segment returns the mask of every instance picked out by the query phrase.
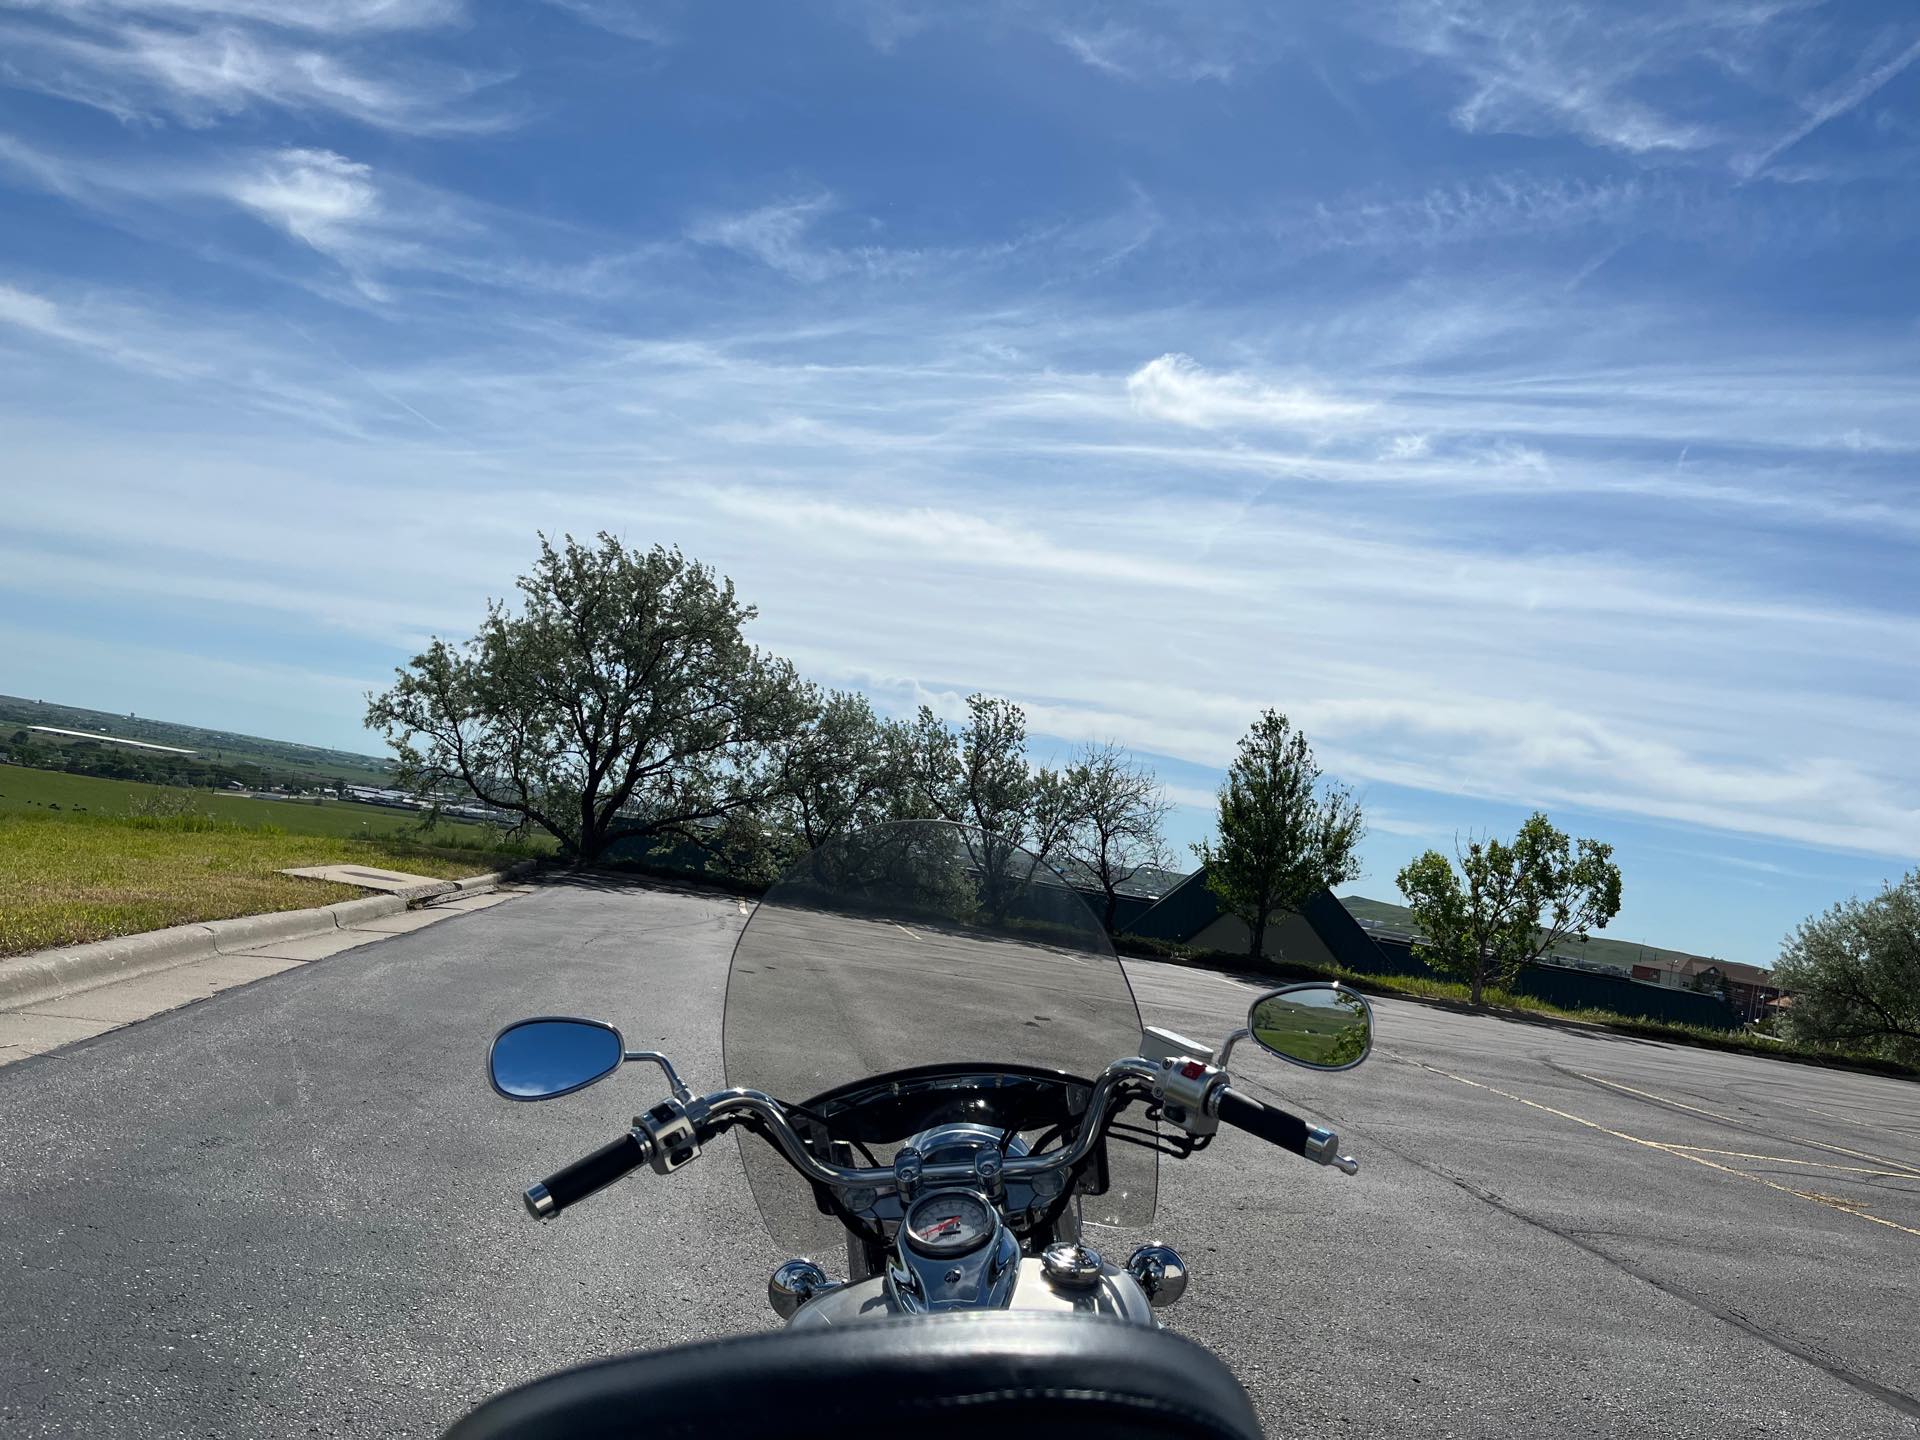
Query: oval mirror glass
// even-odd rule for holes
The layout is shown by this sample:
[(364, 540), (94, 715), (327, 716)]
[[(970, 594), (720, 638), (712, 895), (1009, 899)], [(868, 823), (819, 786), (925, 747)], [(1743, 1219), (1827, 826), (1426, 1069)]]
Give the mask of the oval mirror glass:
[(1304, 1067), (1322, 1070), (1342, 1070), (1361, 1063), (1370, 1052), (1373, 1035), (1373, 1018), (1369, 1002), (1357, 992), (1334, 983), (1287, 986), (1257, 998), (1249, 1010), (1248, 1029), (1256, 1043), (1273, 1055)]
[(504, 1029), (494, 1040), (489, 1057), (489, 1078), (497, 1093), (514, 1100), (541, 1100), (571, 1093), (609, 1075), (621, 1064), (625, 1054), (624, 1040), (615, 1028), (603, 1022), (573, 1018), (543, 1017), (521, 1021)]

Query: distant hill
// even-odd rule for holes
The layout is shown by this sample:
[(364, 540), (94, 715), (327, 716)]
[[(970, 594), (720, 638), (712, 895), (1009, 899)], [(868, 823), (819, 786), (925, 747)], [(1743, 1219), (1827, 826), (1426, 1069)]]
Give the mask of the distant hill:
[[(1553, 954), (1569, 959), (1630, 969), (1634, 965), (1646, 965), (1671, 970), (1688, 960), (1722, 959), (1667, 948), (1594, 936), (1583, 942), (1570, 942), (1555, 948)], [(1341, 903), (1367, 930), (1407, 937), (1418, 937), (1420, 932), (1410, 910), (1403, 905), (1355, 896), (1341, 896)]]
[[(0, 695), (0, 746), (17, 731), (39, 725), (194, 751), (195, 760), (232, 768), (256, 766), (268, 782), (305, 787), (346, 783), (378, 786), (392, 783), (392, 763), (380, 757), (150, 719)], [(35, 746), (86, 744), (82, 738), (29, 733)]]

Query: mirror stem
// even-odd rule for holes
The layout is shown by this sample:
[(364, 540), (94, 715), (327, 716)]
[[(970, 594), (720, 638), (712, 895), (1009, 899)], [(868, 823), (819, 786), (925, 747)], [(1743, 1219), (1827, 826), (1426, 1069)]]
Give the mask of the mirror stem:
[(1213, 1053), (1210, 1062), (1216, 1068), (1225, 1069), (1233, 1049), (1238, 1042), (1251, 1036), (1250, 1028), (1242, 1027), (1230, 1033)]
[(624, 1056), (625, 1061), (650, 1061), (658, 1064), (664, 1072), (674, 1098), (684, 1104), (692, 1099), (691, 1093), (681, 1080), (668, 1058), (661, 1053), (649, 1051), (627, 1051)]

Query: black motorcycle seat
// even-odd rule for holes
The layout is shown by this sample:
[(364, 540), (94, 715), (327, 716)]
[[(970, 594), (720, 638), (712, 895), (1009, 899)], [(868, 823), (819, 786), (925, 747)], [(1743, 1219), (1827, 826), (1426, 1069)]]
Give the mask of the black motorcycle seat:
[(445, 1440), (618, 1440), (680, 1436), (777, 1436), (784, 1440), (844, 1440), (870, 1432), (928, 1440), (1004, 1435), (1162, 1440), (1258, 1440), (1261, 1431), (1245, 1392), (1222, 1363), (1202, 1347), (1165, 1331), (1074, 1313), (972, 1312), (773, 1331), (598, 1361), (542, 1378), (486, 1401), (449, 1430)]

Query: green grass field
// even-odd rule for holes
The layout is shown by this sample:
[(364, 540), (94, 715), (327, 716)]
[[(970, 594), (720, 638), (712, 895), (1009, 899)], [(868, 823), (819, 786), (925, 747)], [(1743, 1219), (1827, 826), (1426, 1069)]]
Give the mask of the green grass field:
[[(360, 889), (279, 875), (281, 869), (333, 863), (357, 863), (441, 878), (455, 878), (496, 869), (528, 851), (503, 847), (503, 832), (483, 824), (450, 824), (422, 833), (409, 813), (340, 802), (267, 801), (196, 790), (180, 790), (0, 765), (0, 955), (106, 938), (177, 924), (328, 904), (366, 894)], [(137, 815), (130, 810), (186, 806), (186, 814)]]
[[(168, 799), (203, 814), (247, 828), (275, 827), (290, 834), (360, 838), (401, 834), (420, 836), (418, 815), (392, 808), (331, 800), (266, 800), (209, 790), (187, 790), (0, 764), (0, 814), (15, 812), (123, 816), (140, 806)], [(506, 832), (488, 824), (447, 822), (420, 838), (439, 846), (501, 848)]]

